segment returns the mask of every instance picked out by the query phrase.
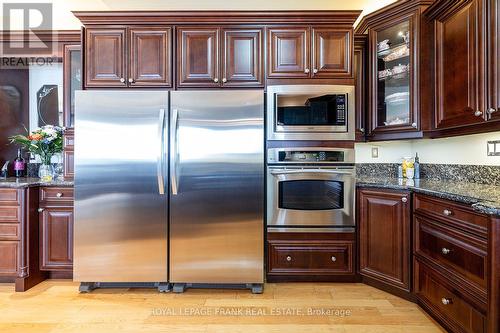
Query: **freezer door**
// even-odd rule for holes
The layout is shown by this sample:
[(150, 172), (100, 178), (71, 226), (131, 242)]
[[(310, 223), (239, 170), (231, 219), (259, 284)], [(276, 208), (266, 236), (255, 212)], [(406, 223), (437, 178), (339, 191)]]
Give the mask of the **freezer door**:
[(136, 91), (76, 91), (75, 132), (75, 214), (74, 237), (74, 280), (82, 282), (166, 282), (168, 278), (167, 236), (168, 232), (168, 182), (166, 152), (168, 148), (168, 92)]
[(171, 188), (170, 215), (170, 281), (176, 283), (263, 283), (263, 267), (263, 218), (264, 168), (263, 91), (176, 91), (171, 93), (170, 166)]

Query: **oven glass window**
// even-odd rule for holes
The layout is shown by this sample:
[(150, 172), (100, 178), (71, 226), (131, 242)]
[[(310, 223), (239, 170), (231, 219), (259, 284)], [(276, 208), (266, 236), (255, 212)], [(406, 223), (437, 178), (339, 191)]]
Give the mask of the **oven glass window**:
[(292, 181), (283, 181), (279, 182), (279, 208), (284, 209), (307, 210), (322, 210), (339, 209), (343, 208), (344, 187), (343, 182), (320, 180), (296, 180)]
[(276, 95), (277, 115), (277, 125), (282, 126), (346, 126), (346, 95), (342, 94), (328, 94), (319, 96), (303, 95)]

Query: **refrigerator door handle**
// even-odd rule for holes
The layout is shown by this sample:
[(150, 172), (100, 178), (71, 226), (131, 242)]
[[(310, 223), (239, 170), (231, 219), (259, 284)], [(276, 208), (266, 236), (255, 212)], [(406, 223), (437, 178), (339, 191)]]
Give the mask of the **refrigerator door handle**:
[(164, 177), (164, 150), (165, 152), (164, 145), (164, 137), (165, 109), (161, 108), (159, 113), (158, 130), (158, 138), (159, 146), (157, 160), (157, 168), (158, 188), (160, 196), (165, 194)]
[(178, 117), (178, 109), (173, 109), (172, 120), (171, 137), (172, 135), (171, 146), (171, 157), (170, 161), (171, 165), (170, 167), (171, 177), (171, 183), (172, 195), (178, 195), (177, 168), (177, 145)]

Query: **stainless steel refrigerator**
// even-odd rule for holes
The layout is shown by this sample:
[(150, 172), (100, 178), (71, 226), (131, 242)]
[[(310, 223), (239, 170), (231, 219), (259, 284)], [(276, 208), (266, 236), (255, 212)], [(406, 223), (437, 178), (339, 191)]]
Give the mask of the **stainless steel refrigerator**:
[(263, 92), (255, 90), (221, 91), (177, 91), (173, 92), (128, 90), (108, 91), (80, 91), (76, 92), (75, 131), (75, 214), (74, 237), (74, 280), (82, 282), (80, 290), (84, 292), (103, 285), (156, 284), (162, 292), (168, 289), (168, 282), (175, 283), (175, 291), (183, 291), (184, 287), (199, 284), (245, 284), (258, 292), (263, 280), (263, 199), (264, 167)]

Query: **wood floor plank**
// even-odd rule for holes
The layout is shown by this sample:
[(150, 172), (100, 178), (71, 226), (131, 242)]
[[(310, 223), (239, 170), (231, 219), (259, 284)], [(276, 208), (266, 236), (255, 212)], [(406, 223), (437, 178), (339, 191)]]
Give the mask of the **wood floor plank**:
[(153, 332), (228, 333), (306, 332), (317, 333), (370, 333), (385, 332), (426, 333), (445, 332), (416, 305), (412, 303), (366, 285), (355, 283), (310, 283), (266, 284), (264, 294), (255, 295), (246, 290), (215, 290), (189, 289), (183, 294), (161, 294), (153, 289), (99, 289), (87, 294), (78, 294), (78, 284), (67, 280), (47, 280), (24, 293), (15, 293), (13, 284), (0, 284), (0, 332), (75, 333)]

